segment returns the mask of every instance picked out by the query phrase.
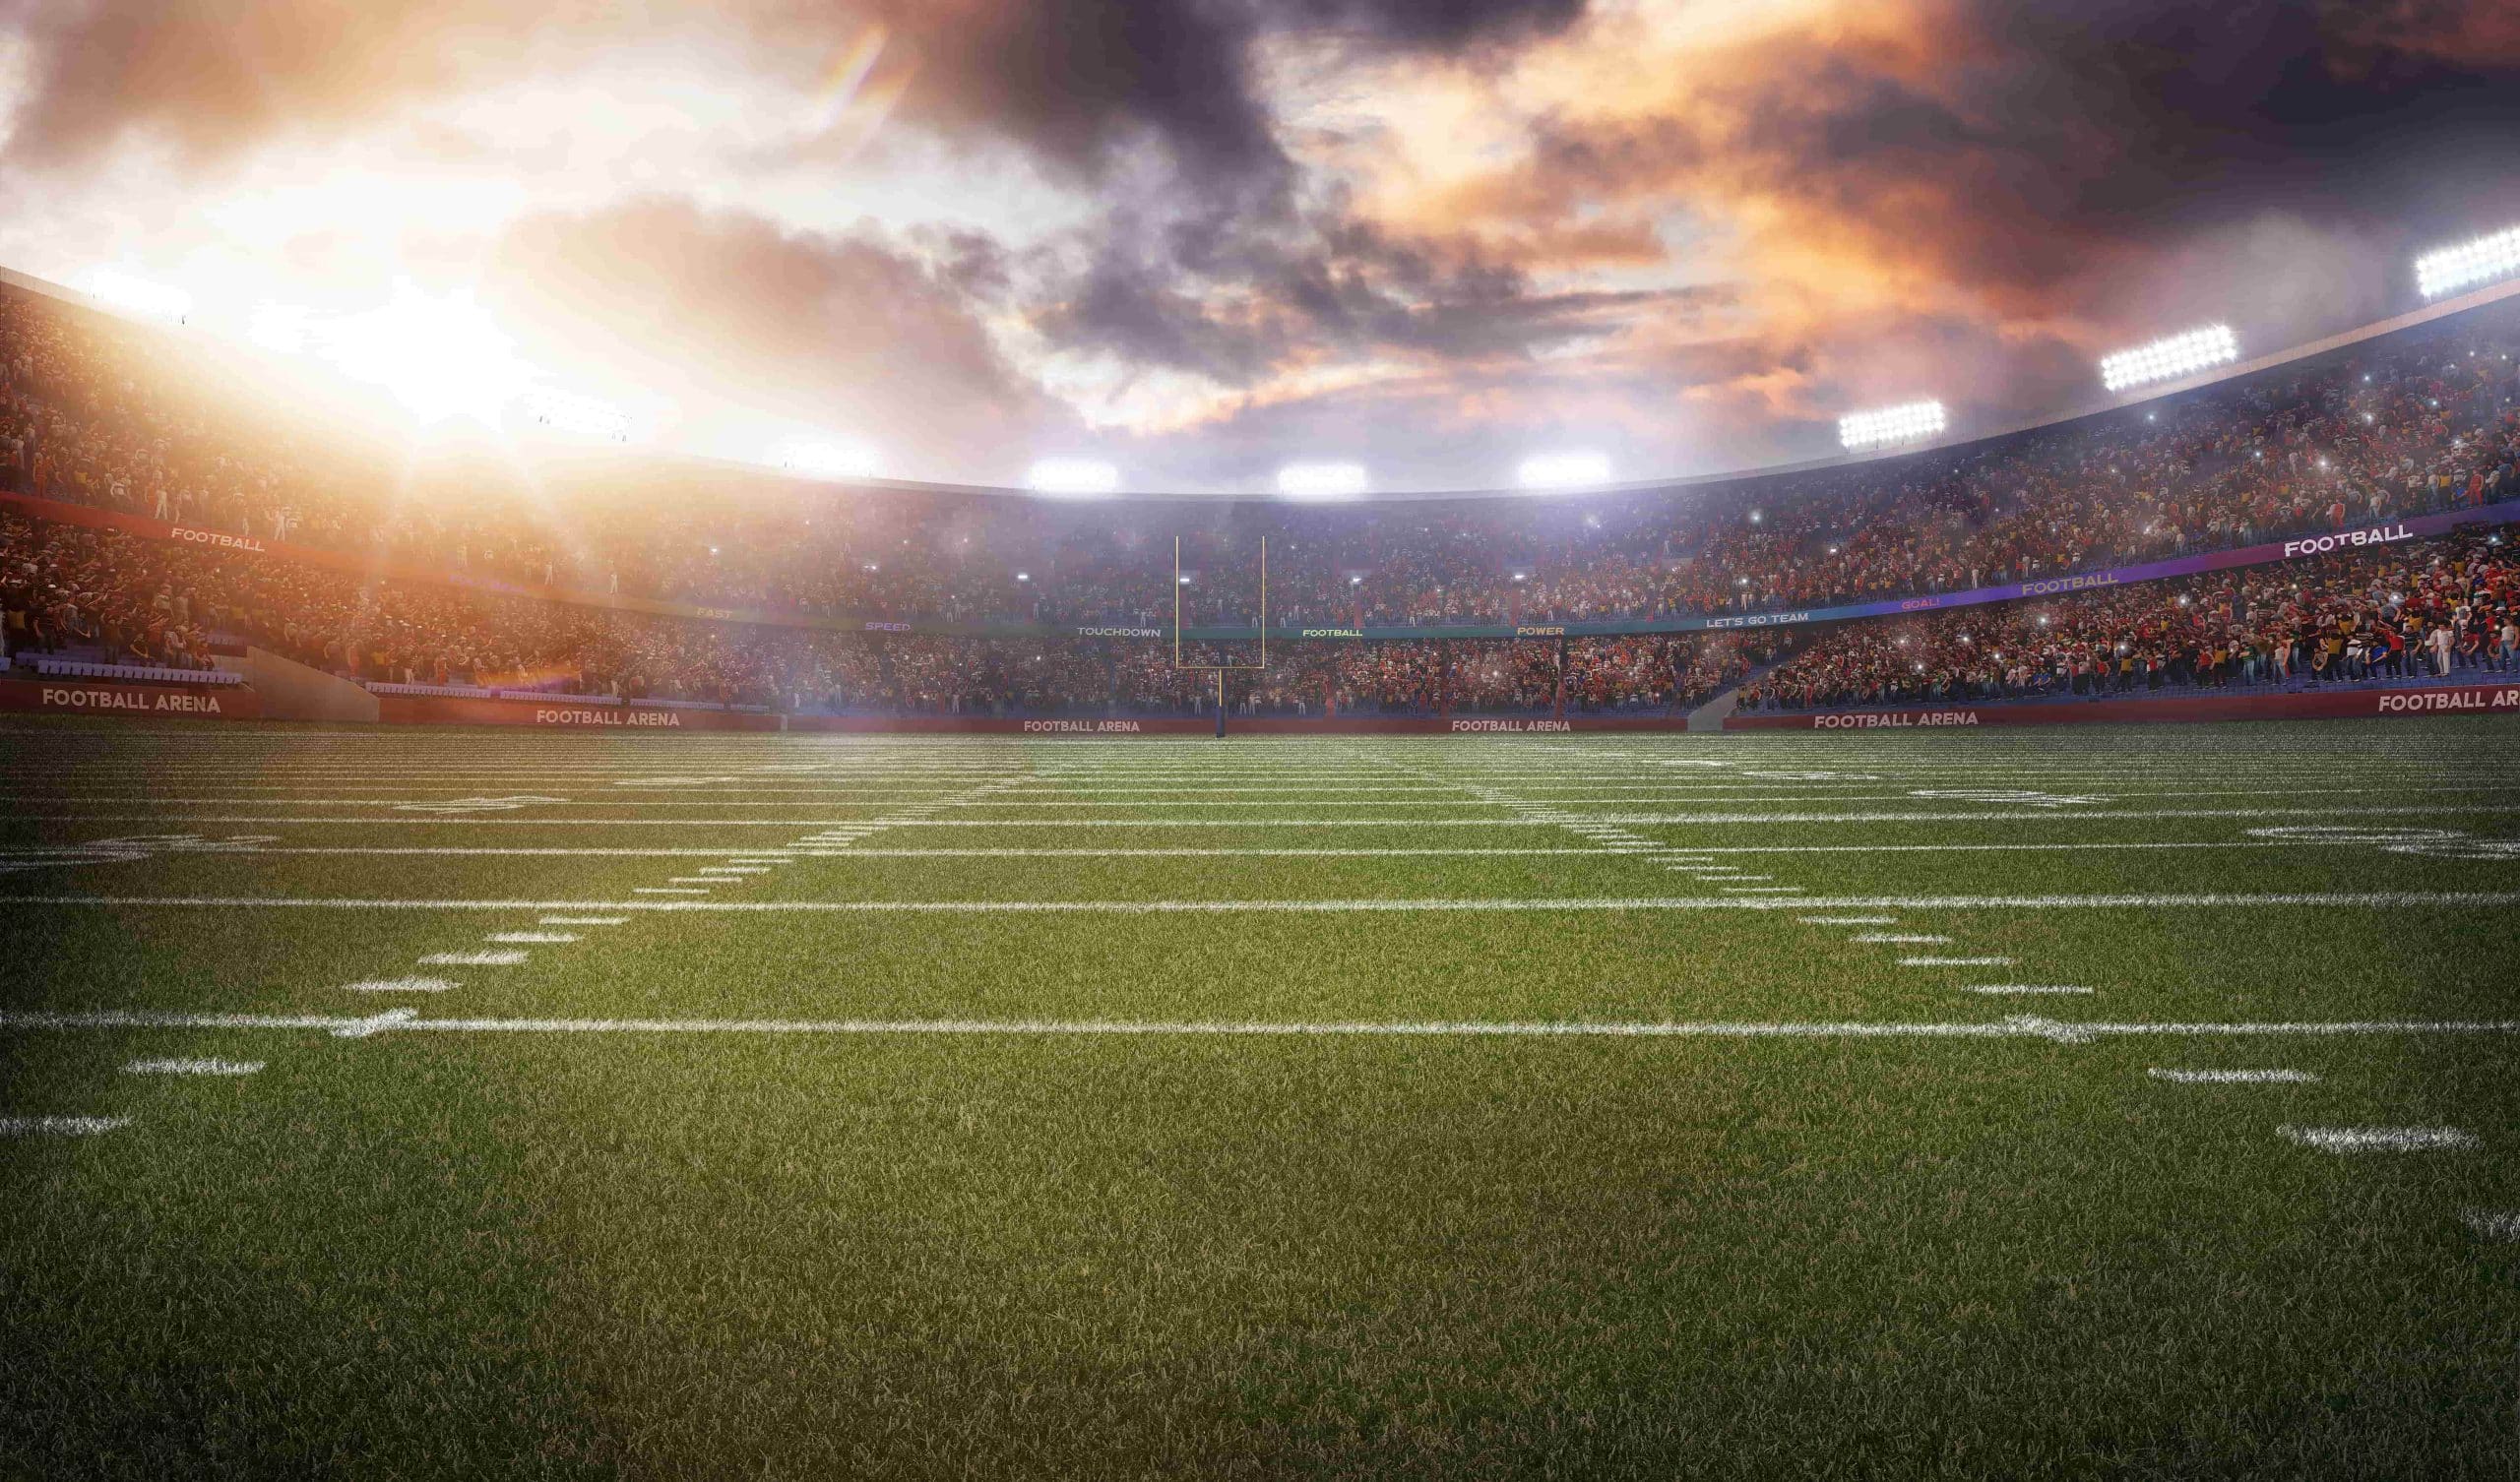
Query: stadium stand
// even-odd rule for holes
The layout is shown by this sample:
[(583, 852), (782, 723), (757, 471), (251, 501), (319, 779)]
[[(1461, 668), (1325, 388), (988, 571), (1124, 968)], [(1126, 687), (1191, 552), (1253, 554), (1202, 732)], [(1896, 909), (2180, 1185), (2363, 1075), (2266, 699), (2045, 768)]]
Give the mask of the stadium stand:
[(2492, 674), (2520, 674), (2520, 561), (2501, 535), (2470, 535), (2328, 555), (2310, 564), (2246, 568), (2174, 583), (2077, 593), (2047, 602), (1850, 626), (1821, 638), (1743, 695), (1742, 706), (1751, 710), (1821, 710), (1950, 702), (2057, 701), (2256, 688), (2299, 691), (2340, 685), (2469, 682)]
[[(2486, 511), (2520, 498), (2520, 319), (2504, 304), (2132, 409), (1948, 449), (1725, 483), (1527, 500), (1413, 499), (1316, 507), (1246, 501), (1135, 500), (1080, 506), (963, 491), (850, 490), (665, 461), (535, 508), (494, 487), (407, 489), (214, 387), (169, 379), (148, 330), (9, 288), (0, 292), (0, 491), (24, 497), (0, 524), (0, 595), (8, 653), (36, 671), (230, 684), (214, 661), (249, 643), (395, 696), (649, 704), (841, 715), (1197, 714), (1213, 703), (1212, 678), (1171, 662), (1171, 533), (1188, 524), (1230, 552), (1269, 540), (1271, 620), (1325, 637), (1279, 647), (1268, 672), (1235, 676), (1227, 703), (1247, 715), (1683, 714), (1784, 655), (1781, 632), (1617, 632), (1617, 628), (1755, 622), (1810, 605), (1933, 600), (2007, 583), (2069, 587), (2075, 573)], [(2267, 585), (2303, 580), (2302, 561), (1988, 610), (1839, 628), (1742, 695), (1749, 709), (1813, 708), (1958, 695), (1988, 699), (2309, 682), (2373, 672), (2368, 647), (2446, 631), (2453, 660), (2498, 653), (2510, 601), (2499, 575), (2468, 602), (2349, 600), (2334, 585), (2408, 554), (2320, 556), (2310, 576), (2323, 601), (2283, 607)], [(1179, 589), (1188, 625), (1247, 623), (1258, 604), (1249, 561), (1221, 560)], [(2452, 568), (2504, 572), (2472, 538), (2404, 548)], [(94, 528), (61, 518), (66, 505), (143, 528)]]

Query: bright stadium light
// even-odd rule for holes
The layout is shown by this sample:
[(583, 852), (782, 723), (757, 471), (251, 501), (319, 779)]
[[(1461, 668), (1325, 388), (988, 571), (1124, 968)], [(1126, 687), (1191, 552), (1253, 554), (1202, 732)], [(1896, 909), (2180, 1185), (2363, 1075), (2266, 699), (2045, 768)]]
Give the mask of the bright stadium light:
[(1278, 491), (1285, 497), (1302, 499), (1331, 499), (1356, 496), (1366, 491), (1368, 484), (1365, 466), (1354, 463), (1288, 463), (1277, 474)]
[(2099, 365), (2105, 386), (2112, 392), (2154, 382), (2178, 378), (2213, 366), (2237, 361), (2239, 353), (2236, 336), (2227, 325), (2214, 325), (2179, 334), (2104, 357)]
[(788, 444), (783, 451), (779, 461), (781, 468), (806, 477), (824, 479), (849, 479), (874, 476), (877, 464), (873, 450), (861, 444), (807, 441)]
[(1526, 459), (1518, 465), (1518, 481), (1526, 488), (1576, 488), (1596, 486), (1610, 482), (1611, 470), (1608, 459), (1601, 453), (1576, 451), (1538, 455)]
[(1930, 437), (1945, 430), (1948, 424), (1946, 409), (1938, 401), (1928, 400), (1873, 410), (1852, 413), (1840, 419), (1839, 436), (1843, 447), (1850, 452)]
[(347, 376), (379, 386), (426, 424), (465, 414), (494, 424), (505, 407), (524, 394), (535, 373), (515, 354), (513, 342), (468, 293), (435, 296), (423, 293), (408, 280), (401, 280), (388, 304), (368, 312), (326, 323), (316, 332), (322, 353)]
[(596, 400), (552, 389), (537, 389), (528, 392), (523, 401), (527, 413), (534, 421), (562, 432), (619, 442), (629, 441), (630, 420), (626, 413)]
[(277, 352), (294, 354), (305, 349), (309, 341), (308, 311), (305, 307), (267, 301), (257, 305), (250, 316), (247, 332), (248, 342)]
[(2466, 243), (2427, 254), (2416, 260), (2416, 272), (2421, 292), (2427, 298), (2520, 273), (2520, 227), (2515, 227)]
[(85, 290), (94, 298), (110, 308), (146, 317), (181, 321), (189, 314), (192, 304), (191, 295), (179, 288), (150, 281), (113, 269), (98, 268), (89, 272), (84, 280)]
[(1106, 495), (1116, 491), (1119, 483), (1118, 468), (1107, 462), (1076, 458), (1046, 458), (1033, 463), (1027, 474), (1027, 486), (1040, 493), (1069, 495)]

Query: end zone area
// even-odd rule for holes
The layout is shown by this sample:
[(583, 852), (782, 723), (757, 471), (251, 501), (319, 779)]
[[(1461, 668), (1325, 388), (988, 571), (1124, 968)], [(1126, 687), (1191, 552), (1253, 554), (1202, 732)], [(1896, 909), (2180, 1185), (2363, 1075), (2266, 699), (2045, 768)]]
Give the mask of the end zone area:
[(0, 1452), (48, 1477), (334, 1469), (413, 1475), (1513, 1474), (1784, 1476), (2481, 1472), (2513, 1453), (2520, 1368), (2520, 1097), (2507, 1071), (2520, 1027), (2520, 732), (2473, 719), (1931, 734), (1151, 740), (472, 734), (12, 720), (0, 853), (0, 1316), (22, 1360), (0, 1369)]

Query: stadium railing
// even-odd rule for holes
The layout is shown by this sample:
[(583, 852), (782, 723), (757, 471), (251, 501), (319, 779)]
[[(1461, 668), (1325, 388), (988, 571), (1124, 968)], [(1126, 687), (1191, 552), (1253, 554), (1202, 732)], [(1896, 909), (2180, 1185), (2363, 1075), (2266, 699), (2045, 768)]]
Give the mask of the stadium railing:
[(135, 683), (229, 686), (245, 684), (245, 675), (221, 669), (195, 669), (62, 659), (45, 655), (20, 655), (20, 661), (44, 676), (103, 679)]

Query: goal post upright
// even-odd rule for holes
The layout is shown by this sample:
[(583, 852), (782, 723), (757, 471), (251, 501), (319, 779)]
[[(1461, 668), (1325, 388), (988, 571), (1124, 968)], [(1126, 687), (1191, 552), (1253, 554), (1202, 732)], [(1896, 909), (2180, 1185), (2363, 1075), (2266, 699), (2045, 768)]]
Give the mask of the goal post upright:
[(1259, 607), (1257, 623), (1260, 648), (1259, 662), (1250, 664), (1220, 663), (1208, 664), (1183, 662), (1182, 653), (1183, 631), (1181, 591), (1185, 582), (1181, 566), (1181, 537), (1176, 534), (1174, 541), (1173, 592), (1174, 620), (1172, 627), (1173, 665), (1175, 669), (1213, 670), (1215, 674), (1217, 709), (1217, 737), (1226, 735), (1227, 672), (1230, 670), (1265, 671), (1268, 667), (1268, 573), (1266, 536), (1260, 538), (1259, 565)]

